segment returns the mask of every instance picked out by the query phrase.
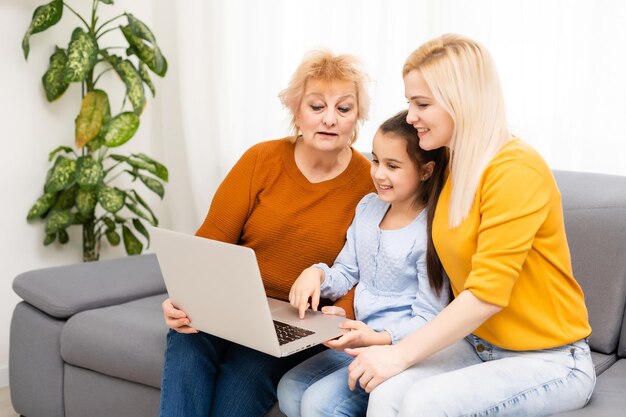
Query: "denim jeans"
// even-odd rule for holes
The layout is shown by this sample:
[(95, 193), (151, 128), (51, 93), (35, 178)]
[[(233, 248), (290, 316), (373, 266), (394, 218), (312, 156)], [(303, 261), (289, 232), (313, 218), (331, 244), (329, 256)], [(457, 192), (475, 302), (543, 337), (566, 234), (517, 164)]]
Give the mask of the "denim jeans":
[(351, 391), (348, 386), (348, 367), (353, 358), (345, 353), (332, 350), (326, 350), (307, 360), (286, 373), (280, 381), (278, 387), (278, 397), (280, 409), (287, 417), (364, 416), (367, 408), (368, 394), (359, 386), (355, 391)]
[(371, 392), (367, 415), (372, 417), (389, 416), (426, 416), (430, 417), (449, 416), (544, 416), (581, 408), (588, 402), (594, 387), (596, 378), (588, 344), (585, 340), (554, 348), (531, 351), (511, 351), (497, 347), (471, 334), (465, 339), (445, 349), (378, 386)]
[(261, 417), (270, 409), (276, 399), (276, 387), (281, 376), (292, 367), (316, 353), (323, 347), (312, 348), (285, 358), (277, 358), (202, 332), (186, 335), (169, 330), (167, 340), (161, 390), (160, 417)]

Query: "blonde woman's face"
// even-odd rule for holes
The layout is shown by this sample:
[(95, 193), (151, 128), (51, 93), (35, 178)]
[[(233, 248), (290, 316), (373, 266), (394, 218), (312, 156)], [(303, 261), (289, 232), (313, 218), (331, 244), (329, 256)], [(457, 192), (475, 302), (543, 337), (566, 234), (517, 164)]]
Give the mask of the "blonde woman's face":
[(405, 92), (405, 96), (410, 104), (406, 121), (417, 129), (420, 140), (420, 147), (425, 150), (432, 150), (445, 146), (449, 146), (454, 128), (454, 123), (452, 118), (437, 102), (433, 97), (432, 93), (428, 85), (419, 70), (412, 70), (404, 76)]
[(301, 104), (296, 115), (296, 122), (302, 133), (303, 142), (307, 145), (319, 150), (335, 151), (348, 146), (352, 140), (358, 118), (358, 103), (354, 83), (347, 81), (329, 81), (312, 79), (307, 81), (305, 90)]

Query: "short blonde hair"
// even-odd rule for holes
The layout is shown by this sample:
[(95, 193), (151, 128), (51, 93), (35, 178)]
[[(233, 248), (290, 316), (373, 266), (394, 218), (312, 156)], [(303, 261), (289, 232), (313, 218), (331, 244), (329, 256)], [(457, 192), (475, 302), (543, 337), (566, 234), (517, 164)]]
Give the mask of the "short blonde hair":
[(495, 66), (487, 50), (477, 42), (459, 35), (446, 34), (425, 43), (408, 56), (403, 68), (403, 76), (414, 70), (418, 70), (428, 85), (435, 99), (449, 114), (455, 123), (450, 144), (451, 155), (450, 170), (452, 185), (449, 212), (449, 225), (456, 228), (467, 216), (472, 206), (480, 179), (486, 166), (500, 149), (510, 138), (506, 120), (503, 95)]
[[(360, 61), (354, 56), (345, 54), (337, 55), (328, 50), (314, 50), (307, 53), (294, 73), (287, 87), (278, 94), (282, 104), (292, 113), (292, 119), (290, 125), (294, 135), (293, 140), (296, 139), (298, 128), (296, 121), (296, 115), (302, 102), (307, 80), (312, 79), (330, 81), (348, 81), (354, 83), (356, 92), (358, 116), (358, 121), (363, 122), (368, 116), (370, 101), (366, 86), (368, 78), (362, 69)], [(358, 134), (358, 124), (356, 125), (354, 138), (351, 143), (355, 141)]]

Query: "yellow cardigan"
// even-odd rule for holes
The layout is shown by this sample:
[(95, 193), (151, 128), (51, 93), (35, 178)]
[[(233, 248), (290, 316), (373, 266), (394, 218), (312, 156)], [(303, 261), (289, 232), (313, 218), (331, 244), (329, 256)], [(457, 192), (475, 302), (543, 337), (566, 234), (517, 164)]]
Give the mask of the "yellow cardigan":
[(533, 350), (559, 346), (587, 337), (591, 331), (582, 290), (573, 277), (570, 255), (565, 233), (560, 193), (550, 170), (540, 155), (527, 144), (515, 138), (503, 147), (487, 166), (481, 178), (471, 210), (460, 226), (451, 229), (448, 224), (449, 201), (452, 184), (449, 177), (438, 202), (433, 225), (433, 240), (445, 270), (449, 276), (454, 295), (466, 289), (481, 300), (504, 307), (502, 311), (493, 316), (477, 329), (474, 334), (500, 347), (512, 350)]

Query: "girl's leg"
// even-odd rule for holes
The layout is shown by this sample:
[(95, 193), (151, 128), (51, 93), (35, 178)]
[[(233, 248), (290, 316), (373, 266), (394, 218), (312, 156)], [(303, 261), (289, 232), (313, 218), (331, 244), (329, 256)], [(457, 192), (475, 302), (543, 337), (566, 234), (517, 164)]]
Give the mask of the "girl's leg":
[[(278, 395), (279, 405), (282, 412), (289, 417), (301, 417), (301, 404), (304, 394), (312, 385), (336, 371), (342, 368), (347, 367), (352, 360), (350, 356), (342, 352), (338, 352), (333, 350), (326, 350), (308, 359), (289, 371), (283, 376), (278, 385)], [(322, 397), (319, 402), (324, 403), (330, 399), (327, 397)], [(347, 375), (343, 384), (347, 387)]]
[(373, 417), (386, 416), (397, 416), (404, 399), (413, 385), (433, 376), (468, 367), (482, 362), (472, 345), (467, 340), (462, 340), (433, 355), (426, 360), (389, 379), (374, 389), (370, 394), (367, 415)]
[(504, 350), (493, 346), (477, 338), (473, 337), (476, 348), (484, 363), (432, 377), (413, 384), (406, 393), (400, 409), (399, 416), (530, 416), (543, 416), (580, 408), (587, 403), (595, 383), (595, 374), (588, 345), (584, 340), (557, 348), (535, 351), (516, 352)]
[(353, 392), (350, 390), (347, 383), (348, 379), (348, 362), (341, 368), (310, 386), (303, 395), (301, 407), (302, 417), (360, 417), (365, 416), (367, 408), (369, 395), (358, 385)]

